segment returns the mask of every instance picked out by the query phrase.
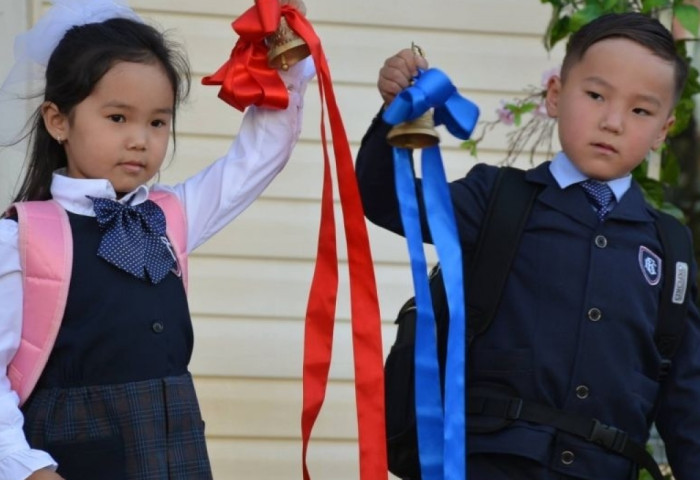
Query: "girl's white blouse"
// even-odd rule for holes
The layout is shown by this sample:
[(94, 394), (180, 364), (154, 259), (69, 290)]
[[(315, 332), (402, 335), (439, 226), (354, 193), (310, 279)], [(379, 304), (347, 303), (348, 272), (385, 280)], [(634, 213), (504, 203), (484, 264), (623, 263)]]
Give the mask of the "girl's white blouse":
[[(313, 61), (309, 57), (286, 72), (281, 72), (290, 95), (290, 106), (284, 111), (250, 107), (244, 115), (239, 132), (226, 155), (192, 177), (174, 186), (156, 184), (150, 187), (143, 185), (121, 199), (134, 205), (146, 200), (149, 189), (171, 191), (182, 201), (187, 215), (188, 227), (187, 252), (192, 251), (229, 223), (255, 200), (287, 163), (301, 130), (303, 96), (307, 83), (314, 76)], [(18, 227), (15, 221), (3, 218), (0, 222), (0, 478), (7, 480), (24, 479), (38, 469), (56, 466), (54, 460), (45, 452), (30, 449), (22, 430), (23, 416), (18, 407), (18, 396), (11, 388), (6, 374), (7, 366), (17, 350), (20, 341), (22, 321), (22, 279), (18, 248)], [(71, 179), (58, 170), (53, 176), (51, 187), (52, 196), (67, 211), (78, 214), (94, 216), (90, 196), (116, 199), (116, 194), (109, 181), (102, 179)]]

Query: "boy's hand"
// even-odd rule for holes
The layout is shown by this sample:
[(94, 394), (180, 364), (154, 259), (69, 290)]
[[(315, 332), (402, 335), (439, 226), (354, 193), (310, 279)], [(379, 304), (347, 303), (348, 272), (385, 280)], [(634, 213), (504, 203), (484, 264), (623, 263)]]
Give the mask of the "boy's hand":
[(411, 80), (418, 74), (418, 69), (428, 69), (428, 63), (425, 58), (417, 54), (411, 49), (403, 49), (395, 55), (387, 59), (379, 72), (379, 78), (377, 84), (380, 93), (385, 105), (389, 105), (396, 95), (411, 84)]
[(289, 5), (294, 8), (298, 10), (302, 15), (306, 16), (306, 8), (304, 2), (301, 0), (280, 0), (280, 5)]
[(61, 476), (55, 472), (47, 468), (45, 468), (40, 470), (36, 471), (27, 478), (27, 480), (66, 480)]

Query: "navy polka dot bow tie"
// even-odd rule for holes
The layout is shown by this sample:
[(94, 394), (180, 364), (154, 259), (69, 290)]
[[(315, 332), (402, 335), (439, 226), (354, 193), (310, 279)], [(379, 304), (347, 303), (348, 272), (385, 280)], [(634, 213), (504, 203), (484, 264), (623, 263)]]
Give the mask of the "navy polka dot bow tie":
[(612, 209), (613, 193), (609, 186), (605, 183), (590, 179), (580, 183), (589, 201), (594, 208), (599, 219), (601, 222)]
[(175, 265), (175, 258), (166, 234), (166, 226), (164, 214), (158, 205), (149, 200), (135, 206), (125, 205), (113, 200), (89, 197), (93, 202), (96, 218), (102, 232), (102, 239), (98, 249), (97, 255), (122, 270), (144, 280), (148, 277), (153, 284), (159, 283)]

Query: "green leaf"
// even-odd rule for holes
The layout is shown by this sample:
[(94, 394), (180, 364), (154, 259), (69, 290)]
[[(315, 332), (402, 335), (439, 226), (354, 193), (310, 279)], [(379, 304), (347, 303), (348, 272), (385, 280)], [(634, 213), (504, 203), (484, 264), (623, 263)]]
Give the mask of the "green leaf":
[(673, 7), (673, 13), (683, 27), (689, 32), (695, 36), (697, 36), (700, 23), (700, 13), (695, 5), (680, 4)]
[(686, 98), (691, 97), (700, 92), (699, 72), (696, 68), (690, 65), (688, 75), (682, 96), (682, 97)]
[[(618, 0), (601, 0), (597, 3), (599, 3), (601, 8), (606, 11), (619, 11), (620, 7), (620, 1)], [(621, 7), (624, 8), (626, 7)]]
[(516, 127), (520, 127), (521, 123), (522, 117), (521, 113), (519, 111), (517, 112), (512, 112), (514, 113), (513, 120), (513, 125)]
[(692, 98), (681, 98), (676, 106), (674, 111), (675, 121), (669, 130), (668, 135), (669, 137), (673, 137), (684, 131), (689, 125), (693, 115), (695, 107), (695, 104)]
[(537, 108), (537, 104), (533, 102), (524, 102), (520, 104), (514, 103), (506, 103), (503, 107), (512, 113), (516, 117), (521, 117), (522, 115), (530, 112)]
[(645, 470), (641, 470), (639, 475), (638, 480), (653, 480), (653, 477)]
[(574, 13), (571, 18), (571, 24), (570, 29), (571, 33), (578, 31), (582, 26), (597, 18), (606, 12), (597, 4), (590, 4), (582, 9), (575, 12)]
[(522, 114), (528, 113), (536, 109), (538, 105), (532, 102), (526, 102), (519, 106), (519, 112)]
[(673, 216), (677, 219), (683, 223), (687, 223), (687, 219), (683, 211), (675, 205), (665, 200), (658, 208), (660, 210)]
[(672, 4), (667, 0), (642, 0), (642, 4), (641, 13), (648, 14), (652, 12), (652, 10), (657, 9), (669, 8)]
[(644, 196), (648, 203), (649, 203), (656, 208), (661, 208), (665, 200), (663, 184), (658, 181), (648, 177), (643, 178), (636, 178), (642, 189)]
[(545, 36), (545, 48), (549, 51), (560, 41), (568, 37), (572, 33), (571, 28), (571, 21), (570, 17), (565, 15), (564, 17), (558, 18), (554, 17), (550, 25), (547, 30), (547, 34)]
[(636, 181), (641, 182), (641, 179), (643, 179), (647, 178), (648, 174), (648, 163), (645, 161), (639, 164), (632, 172), (632, 176)]
[(660, 178), (661, 182), (671, 185), (677, 185), (681, 172), (680, 166), (677, 158), (669, 148), (665, 153), (666, 153), (663, 158), (661, 167)]
[(476, 157), (477, 157), (477, 146), (478, 142), (476, 140), (470, 139), (465, 141), (460, 144), (461, 148), (465, 149), (469, 152), (471, 156)]

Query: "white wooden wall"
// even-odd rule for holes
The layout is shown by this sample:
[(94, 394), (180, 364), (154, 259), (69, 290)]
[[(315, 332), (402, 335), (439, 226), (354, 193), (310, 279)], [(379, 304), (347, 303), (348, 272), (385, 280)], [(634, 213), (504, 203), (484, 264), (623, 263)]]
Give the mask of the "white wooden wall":
[[(217, 479), (277, 480), (281, 478), (301, 478), (300, 426), (303, 320), (314, 261), (319, 218), (322, 164), (319, 129), (320, 107), (315, 83), (307, 91), (304, 130), (290, 163), (257, 202), (191, 258), (191, 305), (196, 334), (193, 370), (206, 422), (209, 449)], [(549, 17), (549, 9), (536, 0), (443, 0), (431, 2), (412, 0), (306, 0), (310, 20), (321, 38), (330, 63), (336, 94), (354, 154), (380, 102), (375, 86), (378, 70), (385, 58), (415, 42), (424, 49), (431, 64), (445, 71), (464, 94), (482, 107), (482, 120), (492, 120), (500, 99), (511, 99), (529, 85), (539, 85), (542, 72), (558, 64), (562, 53), (558, 50), (549, 58), (540, 39)], [(193, 69), (194, 88), (189, 102), (179, 111), (178, 152), (161, 177), (167, 183), (185, 178), (223, 153), (239, 125), (241, 114), (217, 99), (217, 88), (200, 86), (201, 77), (212, 72), (227, 58), (235, 40), (230, 21), (253, 4), (252, 0), (131, 0), (131, 5), (146, 18), (169, 30), (186, 45)], [(347, 279), (343, 250), (340, 295), (330, 384), (325, 405), (313, 434), (309, 453), (312, 478), (347, 480), (358, 478), (358, 466)], [(369, 225), (381, 306), (385, 355), (395, 334), (393, 317), (404, 300), (412, 294), (405, 241)], [(448, 173), (454, 177), (464, 174), (476, 161), (441, 131)], [(497, 130), (484, 141), (478, 161), (497, 162), (504, 157), (504, 130)], [(0, 0), (0, 23), (5, 9), (19, 12), (25, 3), (33, 20), (45, 6), (40, 0)], [(0, 73), (6, 69), (10, 57), (9, 30), (0, 29)], [(5, 170), (1, 170), (0, 198), (9, 197)]]
[[(0, 79), (4, 80), (12, 65), (12, 48), (14, 36), (24, 30), (30, 19), (28, 12), (28, 1), (0, 0)], [(22, 146), (0, 150), (0, 211), (4, 210), (11, 197), (11, 192), (15, 189), (24, 157)], [(3, 129), (10, 128), (11, 115), (0, 108), (0, 133)]]

